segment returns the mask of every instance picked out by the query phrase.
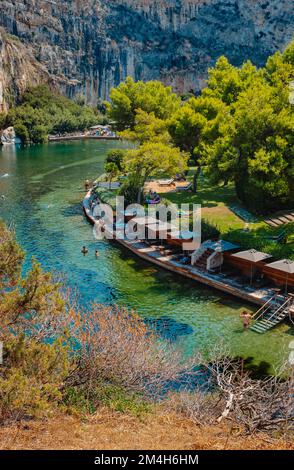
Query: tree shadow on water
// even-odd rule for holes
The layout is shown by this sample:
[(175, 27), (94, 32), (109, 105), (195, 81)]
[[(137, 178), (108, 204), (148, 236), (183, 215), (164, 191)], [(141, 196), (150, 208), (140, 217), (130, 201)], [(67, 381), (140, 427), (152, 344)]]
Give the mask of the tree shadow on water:
[(249, 372), (252, 378), (256, 379), (260, 379), (265, 378), (271, 375), (272, 375), (272, 368), (271, 364), (266, 361), (260, 361), (258, 364), (254, 363), (254, 358), (251, 356), (249, 356), (245, 358), (239, 357), (237, 357), (236, 360), (243, 361), (244, 369), (244, 370)]
[(188, 324), (179, 322), (174, 319), (167, 316), (163, 316), (159, 318), (149, 318), (145, 319), (145, 323), (155, 332), (161, 336), (162, 338), (171, 342), (176, 342), (181, 336), (185, 336), (189, 335), (193, 333), (193, 328)]

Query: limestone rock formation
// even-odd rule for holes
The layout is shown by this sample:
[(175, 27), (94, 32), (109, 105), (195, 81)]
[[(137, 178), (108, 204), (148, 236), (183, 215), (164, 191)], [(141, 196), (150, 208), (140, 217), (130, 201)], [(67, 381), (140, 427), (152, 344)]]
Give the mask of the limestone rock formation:
[(35, 56), (35, 49), (28, 43), (22, 43), (17, 37), (7, 34), (3, 28), (0, 28), (0, 112), (7, 111), (10, 105), (16, 102), (22, 93), (26, 90), (28, 86), (35, 86), (46, 83), (52, 88), (57, 90), (66, 91), (67, 87), (72, 81), (63, 77), (56, 76), (47, 69), (46, 65), (37, 60)]
[(0, 141), (2, 145), (11, 144), (21, 144), (21, 140), (16, 136), (15, 132), (14, 127), (8, 127), (8, 128), (2, 131), (1, 137)]
[[(4, 45), (0, 41), (0, 97), (2, 94), (2, 107), (8, 104), (6, 95), (12, 85), (11, 93), (15, 98), (28, 82), (52, 81), (69, 96), (79, 93), (85, 94), (89, 102), (96, 103), (97, 97), (108, 98), (111, 87), (116, 85), (128, 75), (144, 80), (159, 79), (175, 88), (180, 93), (203, 86), (208, 67), (214, 64), (217, 57), (225, 53), (236, 66), (249, 57), (256, 65), (262, 65), (270, 54), (286, 45), (293, 37), (293, 3), (287, 0), (67, 0), (2, 0), (0, 4), (0, 25), (10, 34), (18, 38), (19, 42), (11, 37)], [(16, 67), (10, 67), (10, 56)], [(7, 50), (8, 46), (10, 51), (8, 60)]]

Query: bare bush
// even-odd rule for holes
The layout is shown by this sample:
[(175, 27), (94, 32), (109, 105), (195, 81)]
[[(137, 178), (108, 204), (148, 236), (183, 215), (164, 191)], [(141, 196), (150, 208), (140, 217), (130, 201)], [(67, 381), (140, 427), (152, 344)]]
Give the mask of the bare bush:
[(225, 357), (216, 358), (207, 366), (218, 390), (221, 399), (223, 404), (223, 409), (218, 418), (218, 423), (225, 419), (230, 419), (239, 424), (250, 433), (257, 431), (272, 431), (278, 429), (287, 431), (293, 429), (294, 417), (294, 370), (285, 366), (277, 375), (268, 377), (263, 379), (253, 379), (248, 371), (244, 371), (242, 361), (235, 361), (225, 356)]
[(84, 316), (79, 327), (80, 356), (78, 366), (69, 378), (68, 383), (75, 385), (86, 384), (91, 387), (101, 380), (123, 386), (130, 390), (144, 393), (149, 396), (156, 396), (166, 386), (170, 383), (182, 380), (189, 380), (190, 375), (195, 375), (195, 367), (198, 363), (197, 358), (183, 361), (183, 356), (180, 351), (169, 344), (161, 340), (150, 330), (139, 316), (123, 308), (117, 307), (96, 306), (92, 311)]
[(219, 397), (217, 391), (213, 392), (203, 391), (199, 389), (192, 391), (184, 391), (175, 394), (169, 395), (168, 399), (166, 403), (169, 408), (183, 415), (191, 420), (201, 426), (215, 423), (222, 410), (222, 404), (223, 400)]

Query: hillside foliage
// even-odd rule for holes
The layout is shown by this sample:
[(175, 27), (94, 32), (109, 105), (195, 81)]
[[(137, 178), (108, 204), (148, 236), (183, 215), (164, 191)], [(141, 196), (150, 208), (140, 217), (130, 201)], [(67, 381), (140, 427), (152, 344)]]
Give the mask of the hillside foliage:
[(79, 103), (79, 99), (75, 102), (52, 92), (47, 86), (40, 86), (26, 90), (17, 106), (11, 108), (6, 115), (3, 115), (0, 120), (1, 128), (5, 128), (13, 125), (16, 133), (23, 143), (39, 143), (46, 142), (48, 138), (48, 134), (63, 134), (78, 131), (82, 131), (100, 122), (102, 118), (94, 108)]
[[(165, 87), (159, 82), (135, 83), (130, 77), (116, 89), (112, 90), (108, 107), (109, 116), (115, 120), (117, 128), (123, 137), (136, 142), (142, 147), (154, 144), (154, 149), (164, 145), (170, 148), (177, 148), (189, 155), (191, 166), (196, 167), (193, 188), (197, 192), (197, 180), (202, 170), (214, 184), (223, 184), (234, 183), (237, 196), (247, 207), (259, 213), (285, 208), (294, 208), (294, 117), (293, 104), (290, 98), (294, 79), (294, 41), (282, 53), (278, 52), (269, 58), (264, 68), (258, 69), (248, 60), (239, 68), (234, 66), (224, 57), (219, 58), (214, 68), (210, 68), (207, 84), (198, 97), (193, 96), (182, 103), (169, 87)], [(146, 159), (150, 152), (146, 154), (140, 149), (141, 159)], [(166, 152), (162, 151), (162, 159), (164, 163)], [(127, 154), (127, 161), (133, 160)]]

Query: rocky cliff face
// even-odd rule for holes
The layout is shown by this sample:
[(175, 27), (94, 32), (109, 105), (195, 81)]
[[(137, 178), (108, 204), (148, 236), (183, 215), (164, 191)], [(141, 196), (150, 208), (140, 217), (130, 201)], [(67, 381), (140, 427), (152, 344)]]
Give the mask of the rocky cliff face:
[(66, 90), (68, 81), (61, 77), (56, 77), (48, 71), (46, 66), (35, 59), (35, 52), (33, 48), (28, 45), (23, 44), (17, 37), (9, 35), (0, 27), (0, 112), (7, 111), (11, 104), (15, 103), (28, 86), (34, 86), (46, 83), (52, 88), (58, 90)]
[[(236, 66), (249, 57), (256, 65), (262, 65), (268, 55), (283, 47), (291, 40), (293, 33), (293, 3), (288, 0), (73, 0), (6, 0), (0, 2), (0, 23), (8, 33), (17, 37), (20, 41), (13, 54), (23, 65), (18, 73), (18, 67), (4, 73), (6, 81), (3, 86), (3, 66), (0, 62), (0, 87), (10, 90), (6, 83), (14, 83), (11, 93), (17, 96), (19, 86), (16, 78), (22, 76), (20, 89), (30, 82), (33, 68), (34, 81), (43, 80), (52, 81), (70, 96), (76, 93), (84, 93), (90, 102), (96, 102), (97, 97), (107, 98), (111, 88), (130, 75), (137, 79), (160, 79), (182, 93), (192, 88), (197, 90), (203, 85), (208, 69), (221, 54), (225, 54)], [(7, 47), (0, 42), (2, 64), (5, 60)], [(24, 53), (27, 60), (20, 60)]]

